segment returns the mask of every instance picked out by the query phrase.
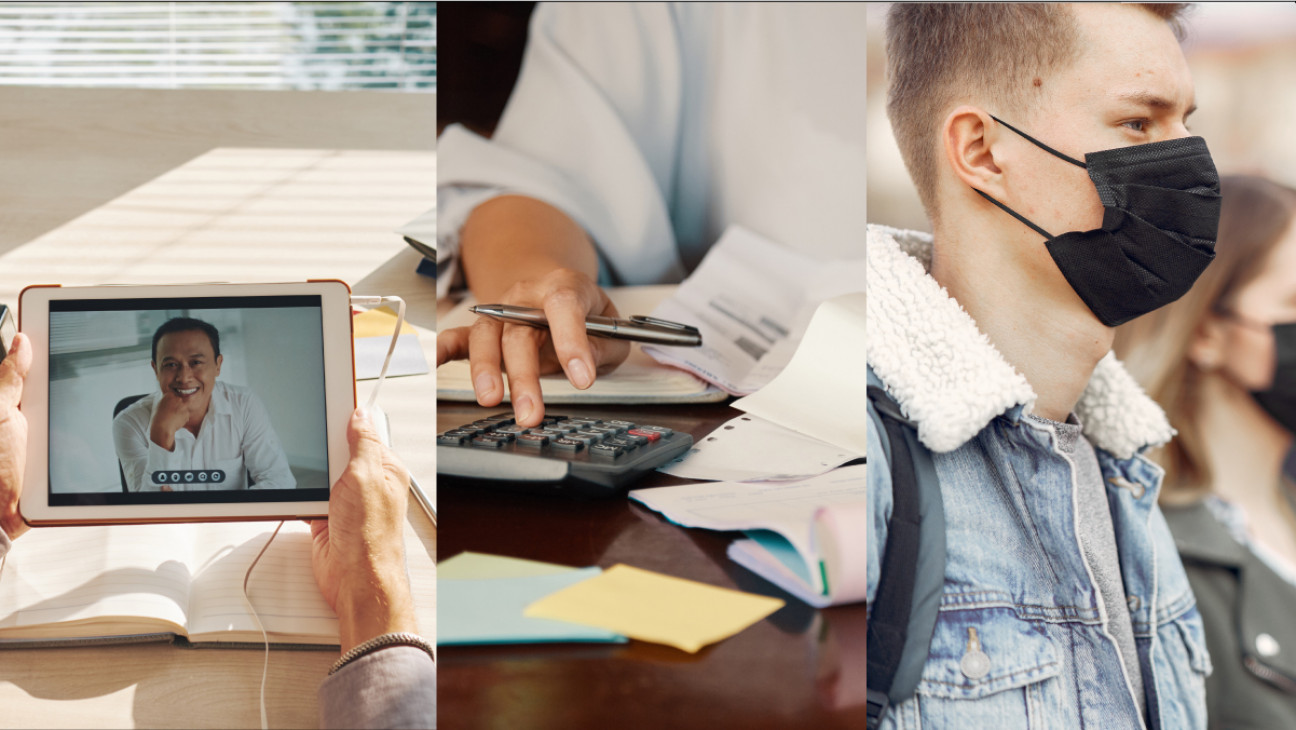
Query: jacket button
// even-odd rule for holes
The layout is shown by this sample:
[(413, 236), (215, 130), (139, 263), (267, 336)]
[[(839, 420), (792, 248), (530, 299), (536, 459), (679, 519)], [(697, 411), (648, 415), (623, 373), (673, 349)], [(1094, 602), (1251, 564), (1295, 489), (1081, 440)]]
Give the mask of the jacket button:
[(968, 678), (973, 680), (977, 680), (987, 675), (990, 669), (990, 660), (987, 654), (979, 650), (974, 650), (966, 653), (962, 658), (960, 664), (960, 668), (963, 674)]
[(1256, 637), (1255, 644), (1257, 652), (1262, 656), (1267, 657), (1272, 657), (1277, 655), (1280, 651), (1280, 645), (1272, 636), (1266, 633), (1261, 633)]
[(960, 662), (960, 670), (968, 679), (977, 680), (987, 675), (990, 669), (990, 658), (982, 650), (976, 628), (968, 627), (969, 638), (964, 655)]

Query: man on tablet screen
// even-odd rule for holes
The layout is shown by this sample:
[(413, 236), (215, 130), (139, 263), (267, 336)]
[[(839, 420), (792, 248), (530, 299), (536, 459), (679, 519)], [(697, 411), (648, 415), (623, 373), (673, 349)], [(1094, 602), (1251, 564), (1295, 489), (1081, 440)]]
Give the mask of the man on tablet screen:
[(295, 488), (296, 483), (263, 403), (249, 389), (217, 381), (223, 361), (218, 330), (207, 322), (187, 317), (170, 319), (156, 330), (152, 342), (152, 365), (160, 390), (144, 396), (121, 411), (112, 422), (115, 447), (129, 491), (172, 491)]

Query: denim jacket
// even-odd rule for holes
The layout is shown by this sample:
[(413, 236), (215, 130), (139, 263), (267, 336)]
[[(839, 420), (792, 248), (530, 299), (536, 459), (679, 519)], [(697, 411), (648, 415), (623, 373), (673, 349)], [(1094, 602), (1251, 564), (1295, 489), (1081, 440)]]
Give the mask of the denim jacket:
[[(1055, 431), (1038, 419), (1025, 419), (1037, 398), (1025, 379), (1006, 362), (963, 309), (929, 276), (931, 238), (871, 225), (868, 235), (868, 378), (884, 387), (917, 426), (919, 442), (931, 450), (944, 504), (947, 552), (943, 594), (929, 653), (915, 696), (887, 710), (882, 729), (941, 728), (1073, 728), (1189, 730), (1206, 727), (1204, 680), (1210, 669), (1201, 619), (1171, 535), (1156, 502), (1163, 471), (1139, 453), (1174, 435), (1163, 413), (1110, 354), (1099, 363), (1075, 410), (1096, 453), (1104, 480), (1143, 679), (1148, 719), (1141, 718), (1117, 643), (1106, 629), (1105, 610), (1077, 536), (1077, 495), (1072, 462), (1058, 447)], [(868, 540), (868, 600), (875, 595), (892, 501), (889, 469), (868, 469), (870, 520)], [(868, 434), (869, 464), (886, 464), (879, 437)], [(978, 650), (989, 660), (964, 660)]]

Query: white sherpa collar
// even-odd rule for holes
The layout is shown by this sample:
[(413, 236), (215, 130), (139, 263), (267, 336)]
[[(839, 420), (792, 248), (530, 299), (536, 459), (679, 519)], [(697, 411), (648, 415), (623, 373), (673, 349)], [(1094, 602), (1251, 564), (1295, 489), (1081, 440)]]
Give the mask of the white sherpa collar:
[[(966, 311), (929, 274), (932, 240), (929, 234), (869, 225), (867, 237), (867, 322), (866, 355), (869, 365), (916, 426), (919, 440), (936, 453), (952, 451), (971, 439), (994, 418), (1019, 405), (1029, 414), (1037, 398), (1026, 379), (1004, 360)], [(1090, 442), (1119, 458), (1130, 458), (1142, 448), (1166, 443), (1174, 434), (1161, 408), (1144, 393), (1111, 352), (1097, 366), (1075, 409)]]

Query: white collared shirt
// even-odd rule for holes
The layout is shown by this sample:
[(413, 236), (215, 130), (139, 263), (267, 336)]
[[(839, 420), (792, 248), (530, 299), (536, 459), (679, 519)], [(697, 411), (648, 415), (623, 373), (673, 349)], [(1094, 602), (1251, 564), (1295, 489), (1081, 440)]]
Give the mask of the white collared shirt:
[[(168, 451), (152, 442), (149, 436), (151, 422), (161, 398), (161, 392), (150, 393), (124, 409), (113, 421), (113, 434), (116, 451), (130, 491), (160, 491), (163, 483), (179, 491), (247, 489), (249, 473), (256, 489), (291, 489), (297, 485), (264, 405), (250, 389), (217, 381), (213, 388), (210, 404), (196, 436), (185, 428), (176, 431), (173, 451)], [(225, 477), (215, 484), (209, 479), (200, 482), (176, 484), (165, 481), (160, 484), (151, 476), (156, 472), (177, 472), (181, 474), (219, 469)]]

